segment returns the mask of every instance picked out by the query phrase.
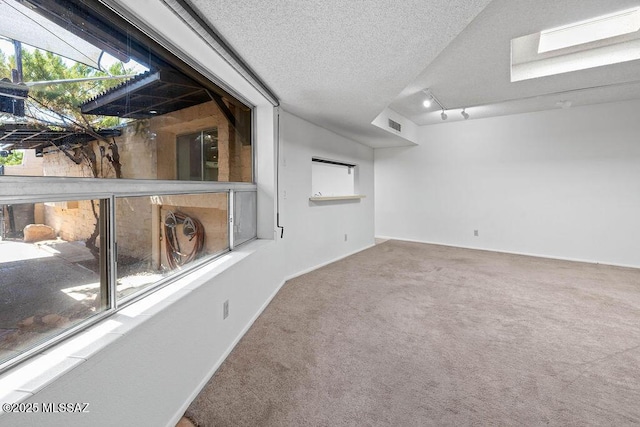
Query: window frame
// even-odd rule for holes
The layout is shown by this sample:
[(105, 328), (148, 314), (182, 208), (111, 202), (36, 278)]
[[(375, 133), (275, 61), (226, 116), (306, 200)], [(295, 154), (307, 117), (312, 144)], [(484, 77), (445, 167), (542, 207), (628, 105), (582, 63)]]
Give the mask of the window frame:
[[(176, 179), (183, 181), (191, 181), (189, 180), (180, 180), (180, 159), (179, 142), (180, 138), (199, 134), (201, 137), (205, 133), (211, 131), (215, 129), (216, 133), (216, 149), (218, 152), (218, 165), (219, 163), (219, 156), (218, 127), (210, 127), (204, 128), (196, 132), (193, 132), (177, 134), (175, 143), (176, 147)], [(201, 138), (200, 143), (200, 181), (213, 182), (219, 182), (216, 180), (204, 180), (205, 173), (205, 169), (204, 165), (205, 159), (204, 146), (204, 142)], [(219, 171), (215, 174), (219, 176)], [(215, 168), (219, 170), (219, 166)]]
[[(256, 211), (253, 218), (256, 223), (256, 236), (241, 243), (245, 245), (257, 238), (258, 210), (258, 198), (257, 173), (258, 165), (256, 141), (257, 131), (257, 107), (235, 90), (215, 76), (212, 71), (200, 65), (194, 57), (188, 55), (130, 13), (124, 13), (102, 0), (93, 0), (95, 4), (116, 14), (125, 24), (136, 28), (143, 37), (148, 39), (181, 62), (182, 66), (226, 92), (251, 110), (250, 142), (251, 146), (251, 182), (237, 182), (130, 179), (46, 176), (0, 176), (0, 204), (36, 203), (93, 199), (108, 200), (108, 215), (99, 219), (107, 234), (104, 245), (107, 258), (107, 285), (109, 293), (106, 297), (109, 304), (104, 310), (63, 331), (41, 343), (0, 364), (0, 374), (117, 313), (122, 309), (158, 291), (235, 249), (234, 235), (233, 220), (235, 192), (256, 192)], [(146, 288), (118, 301), (116, 292), (117, 278), (116, 213), (116, 198), (123, 197), (212, 193), (228, 192), (228, 229), (229, 249), (204, 257)]]
[[(94, 200), (106, 200), (108, 215), (99, 217), (100, 229), (106, 231), (106, 239), (101, 235), (101, 246), (107, 259), (108, 270), (105, 278), (101, 277), (101, 282), (106, 279), (106, 293), (107, 306), (101, 311), (39, 344), (0, 364), (0, 373), (36, 355), (62, 341), (90, 327), (130, 305), (163, 288), (241, 246), (255, 240), (256, 236), (236, 246), (234, 242), (234, 224), (233, 217), (236, 192), (257, 192), (257, 186), (253, 183), (230, 183), (204, 182), (209, 185), (195, 185), (199, 181), (181, 181), (187, 187), (180, 190), (159, 190), (164, 185), (171, 184), (176, 181), (153, 181), (142, 188), (133, 189), (138, 180), (122, 180), (93, 178), (35, 177), (20, 177), (2, 176), (0, 180), (1, 184), (7, 178), (14, 183), (22, 182), (41, 189), (44, 181), (54, 185), (56, 181), (65, 181), (65, 188), (76, 188), (74, 193), (35, 194), (7, 195), (0, 194), (0, 205), (7, 204), (57, 202), (93, 199)], [(120, 300), (117, 297), (117, 251), (116, 236), (117, 232), (116, 215), (116, 199), (120, 197), (140, 197), (160, 195), (205, 194), (212, 193), (228, 193), (227, 218), (228, 249), (206, 256), (187, 265), (151, 285)], [(127, 181), (121, 190), (108, 193), (91, 191), (86, 181), (103, 181), (107, 184), (117, 181)], [(257, 211), (253, 219), (257, 222)], [(215, 188), (202, 188), (211, 186)]]

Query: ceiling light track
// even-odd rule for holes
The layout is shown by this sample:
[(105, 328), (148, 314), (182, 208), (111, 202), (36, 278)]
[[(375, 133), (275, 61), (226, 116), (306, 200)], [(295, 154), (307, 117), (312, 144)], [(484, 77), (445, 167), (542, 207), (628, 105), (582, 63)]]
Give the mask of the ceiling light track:
[[(422, 91), (427, 97), (423, 103), (424, 107), (428, 107), (431, 105), (431, 101), (435, 102), (439, 106), (441, 110), (440, 116), (443, 121), (447, 120), (448, 116), (446, 113), (447, 108), (442, 104), (429, 88), (427, 88)], [(464, 108), (461, 114), (465, 120), (469, 118), (468, 112), (467, 114)]]
[(442, 111), (446, 110), (446, 109), (443, 105), (437, 98), (429, 88), (422, 90), (422, 92), (427, 96), (427, 100), (432, 100), (439, 106)]

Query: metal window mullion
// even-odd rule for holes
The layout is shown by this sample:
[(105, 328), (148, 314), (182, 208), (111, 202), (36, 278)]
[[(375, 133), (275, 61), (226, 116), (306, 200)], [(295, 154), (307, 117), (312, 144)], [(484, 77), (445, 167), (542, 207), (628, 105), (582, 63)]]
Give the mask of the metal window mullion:
[[(99, 239), (99, 255), (98, 259), (99, 267), (99, 279), (100, 285), (99, 290), (100, 310), (105, 311), (109, 310), (111, 306), (111, 302), (109, 296), (109, 280), (111, 267), (110, 262), (110, 245), (108, 240), (109, 232), (109, 223), (108, 218), (110, 215), (110, 198), (98, 199), (99, 209), (99, 214), (97, 218), (98, 235)], [(94, 210), (94, 200), (90, 200)]]
[(8, 204), (15, 203), (29, 203), (33, 201), (54, 201), (83, 200), (105, 198), (115, 195), (119, 197), (138, 196), (143, 196), (151, 194), (176, 194), (199, 193), (226, 192), (230, 189), (243, 190), (251, 190), (256, 188), (256, 183), (230, 182), (163, 180), (122, 179), (117, 180), (98, 178), (37, 177), (6, 176), (0, 177), (0, 202)]
[(205, 182), (205, 167), (204, 146), (204, 131), (201, 131), (200, 134), (199, 141), (200, 139), (200, 143), (201, 161), (200, 159), (201, 175), (200, 180)]
[(228, 233), (229, 249), (232, 250), (234, 249), (234, 214), (235, 198), (235, 194), (234, 190), (229, 190), (228, 199)]
[(251, 166), (252, 170), (251, 175), (251, 183), (257, 183), (258, 166), (257, 159), (257, 143), (256, 145), (257, 137), (257, 108), (252, 108), (251, 111)]
[(115, 195), (112, 195), (110, 199), (110, 205), (108, 222), (109, 238), (109, 263), (110, 267), (109, 276), (109, 293), (110, 309), (116, 310), (118, 308), (117, 293), (117, 261), (116, 216), (116, 200)]

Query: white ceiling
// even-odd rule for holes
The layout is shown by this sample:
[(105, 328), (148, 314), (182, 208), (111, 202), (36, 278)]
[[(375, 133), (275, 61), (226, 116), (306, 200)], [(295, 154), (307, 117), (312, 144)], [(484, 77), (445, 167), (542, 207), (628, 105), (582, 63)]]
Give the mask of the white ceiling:
[[(446, 108), (457, 109), (465, 107), (472, 118), (476, 118), (558, 108), (558, 101), (569, 101), (574, 106), (636, 98), (640, 98), (640, 61), (634, 61), (512, 83), (510, 81), (510, 39), (640, 5), (640, 0), (534, 0), (494, 0), (414, 81), (409, 84), (391, 104), (391, 108), (420, 125), (424, 125), (442, 122), (438, 111), (426, 112), (422, 104), (424, 97), (420, 90), (429, 87)], [(458, 110), (449, 113), (449, 120), (463, 120)]]
[[(472, 119), (476, 118), (555, 108), (558, 101), (570, 100), (573, 106), (640, 97), (640, 61), (636, 61), (514, 83), (510, 82), (510, 39), (639, 5), (640, 0), (480, 0), (369, 0), (365, 1), (323, 0), (308, 1), (282, 0), (263, 1), (259, 0), (191, 0), (192, 5), (241, 56), (277, 95), (284, 109), (305, 119), (372, 147), (399, 145), (407, 142), (371, 125), (372, 120), (387, 106), (419, 125), (441, 123), (439, 111), (424, 111), (422, 89), (429, 87), (443, 104), (449, 109), (466, 107)], [(458, 110), (449, 112), (448, 122), (462, 118)]]

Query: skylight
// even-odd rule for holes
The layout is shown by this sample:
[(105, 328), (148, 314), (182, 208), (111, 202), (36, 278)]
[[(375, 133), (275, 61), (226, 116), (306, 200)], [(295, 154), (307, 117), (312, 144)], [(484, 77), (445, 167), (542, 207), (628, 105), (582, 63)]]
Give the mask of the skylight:
[(511, 40), (511, 81), (513, 82), (610, 65), (640, 59), (640, 7), (636, 7), (559, 27), (520, 37)]
[(605, 15), (579, 22), (543, 31), (540, 34), (540, 39), (538, 47), (538, 53), (542, 53), (614, 37), (635, 32), (640, 29), (640, 6), (632, 9)]

